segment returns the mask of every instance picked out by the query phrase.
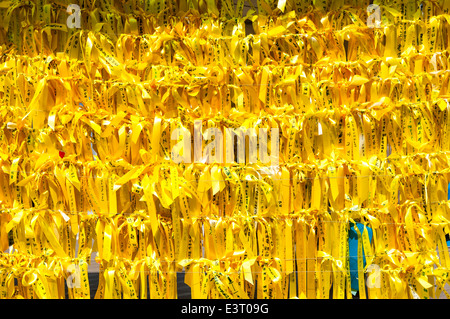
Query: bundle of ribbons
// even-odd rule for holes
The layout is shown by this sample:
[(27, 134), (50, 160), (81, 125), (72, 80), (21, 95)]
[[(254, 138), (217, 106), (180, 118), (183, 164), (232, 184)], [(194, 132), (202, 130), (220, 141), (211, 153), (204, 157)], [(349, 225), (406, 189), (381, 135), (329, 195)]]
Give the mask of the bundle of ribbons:
[[(66, 286), (69, 298), (177, 298), (177, 273), (184, 271), (193, 298), (352, 298), (356, 291), (361, 298), (446, 298), (450, 260), (446, 239), (449, 233), (450, 128), (449, 81), (450, 2), (445, 0), (421, 1), (318, 0), (314, 1), (231, 0), (81, 0), (68, 11), (72, 0), (0, 1), (0, 298), (65, 298)], [(98, 290), (91, 297), (87, 266), (97, 263), (100, 267)], [(356, 255), (350, 251), (351, 231), (356, 235)], [(236, 139), (224, 138), (231, 129)]]

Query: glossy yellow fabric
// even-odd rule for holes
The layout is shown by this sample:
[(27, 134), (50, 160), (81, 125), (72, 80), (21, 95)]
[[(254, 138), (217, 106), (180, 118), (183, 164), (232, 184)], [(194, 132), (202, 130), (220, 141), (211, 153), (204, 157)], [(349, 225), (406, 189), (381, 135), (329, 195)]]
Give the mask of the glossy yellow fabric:
[[(258, 1), (256, 6), (247, 1), (204, 0), (81, 1), (81, 29), (69, 29), (66, 24), (69, 1), (12, 1), (0, 1), (0, 298), (64, 298), (64, 284), (69, 285), (69, 298), (90, 298), (87, 264), (100, 263), (100, 284), (94, 298), (177, 298), (176, 272), (184, 270), (194, 298), (351, 298), (348, 242), (350, 223), (359, 222), (374, 230), (371, 242), (366, 230), (358, 233), (358, 273), (361, 298), (437, 298), (446, 285), (450, 263), (445, 235), (449, 233), (450, 208), (448, 198), (450, 141), (449, 86), (449, 1), (374, 1), (380, 11), (380, 27), (368, 27), (369, 1), (332, 0), (308, 1)], [(171, 138), (175, 130), (242, 128), (279, 129), (279, 142), (265, 145), (268, 150), (279, 148), (279, 165), (271, 167), (261, 161), (246, 163), (208, 163), (203, 160), (178, 164), (170, 156), (178, 141)], [(245, 21), (251, 21), (253, 33), (247, 35)], [(14, 242), (12, 251), (7, 252), (9, 236)]]

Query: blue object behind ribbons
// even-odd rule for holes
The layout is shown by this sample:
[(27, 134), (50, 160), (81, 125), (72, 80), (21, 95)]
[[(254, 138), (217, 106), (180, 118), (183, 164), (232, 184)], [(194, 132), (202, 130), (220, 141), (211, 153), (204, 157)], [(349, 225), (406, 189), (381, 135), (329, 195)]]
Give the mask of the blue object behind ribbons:
[[(355, 229), (355, 225), (359, 230), (362, 235), (364, 229), (364, 225), (360, 223), (356, 223), (356, 225), (352, 223), (349, 230), (349, 259), (351, 282), (351, 287), (352, 291), (359, 291), (358, 278), (358, 235)], [(373, 232), (371, 228), (366, 226), (367, 230), (368, 230), (369, 240), (372, 241)], [(365, 268), (366, 262), (365, 253), (363, 247), (363, 264)]]

